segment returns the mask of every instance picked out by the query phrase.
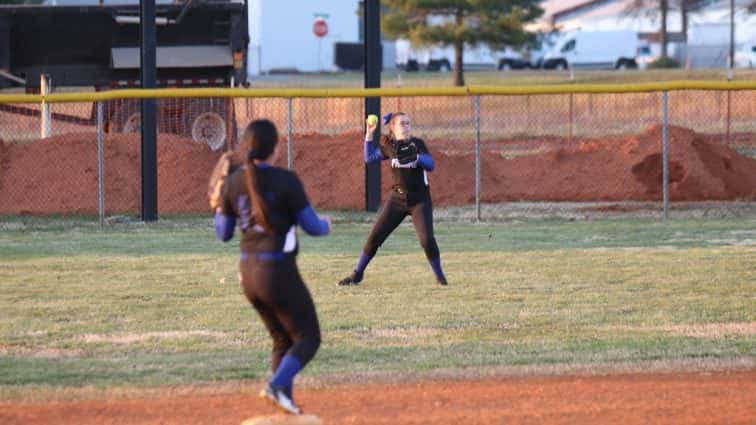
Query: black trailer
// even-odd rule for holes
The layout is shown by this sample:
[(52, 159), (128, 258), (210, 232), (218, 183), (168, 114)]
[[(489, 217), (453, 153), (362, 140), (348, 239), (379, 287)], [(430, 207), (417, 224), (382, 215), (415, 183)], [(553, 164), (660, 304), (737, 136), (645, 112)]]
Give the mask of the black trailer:
[[(46, 5), (0, 6), (0, 88), (23, 87), (29, 92), (38, 92), (42, 75), (48, 76), (53, 87), (94, 87), (97, 91), (121, 88), (135, 88), (140, 86), (139, 4), (115, 5), (50, 6)], [(176, 4), (158, 4), (156, 8), (157, 54), (157, 87), (227, 87), (245, 84), (248, 40), (247, 9), (246, 1), (218, 0), (189, 0)], [(236, 136), (234, 103), (227, 99), (159, 100), (158, 115), (159, 131), (188, 135), (214, 149), (220, 149)], [(104, 115), (106, 130), (113, 132), (138, 132), (140, 121), (138, 99), (107, 102)], [(53, 113), (53, 119), (95, 123), (96, 111), (93, 107), (90, 119)], [(17, 106), (0, 105), (5, 112), (39, 113)]]

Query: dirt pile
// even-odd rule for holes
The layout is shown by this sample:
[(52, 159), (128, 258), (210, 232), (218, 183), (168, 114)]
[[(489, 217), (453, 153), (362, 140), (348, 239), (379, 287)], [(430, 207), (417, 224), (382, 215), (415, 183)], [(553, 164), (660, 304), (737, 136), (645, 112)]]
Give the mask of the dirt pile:
[[(506, 139), (488, 142), (482, 154), (481, 175), (482, 198), (484, 202), (533, 201), (660, 201), (662, 197), (662, 128), (654, 126), (637, 135), (579, 141), (571, 145), (566, 140), (550, 137), (542, 140)], [(720, 141), (709, 140), (688, 129), (671, 126), (669, 158), (670, 197), (672, 201), (738, 200), (756, 200), (756, 161), (737, 152)], [(359, 208), (363, 206), (364, 167), (361, 162), (361, 139), (359, 134), (325, 138), (314, 135), (297, 140), (294, 163), (316, 204), (324, 208)], [(462, 143), (446, 140), (427, 140), (438, 167), (430, 176), (435, 205), (460, 205), (475, 202), (475, 156), (471, 149), (458, 149)], [(384, 163), (382, 180), (384, 193), (390, 185), (389, 170)], [(750, 144), (756, 145), (756, 134)]]
[[(98, 175), (96, 134), (66, 134), (25, 144), (5, 144), (0, 151), (0, 163), (3, 169), (0, 179), (0, 214), (96, 214), (98, 210)], [(169, 213), (206, 211), (205, 189), (209, 175), (218, 155), (207, 148), (190, 140), (170, 135), (160, 135), (158, 146), (158, 203), (160, 212)], [(105, 204), (107, 213), (140, 212), (141, 196), (140, 140), (136, 135), (108, 135), (104, 142)]]
[[(571, 146), (565, 143), (548, 151), (506, 160), (506, 147), (503, 153), (488, 152), (483, 161), (483, 201), (491, 202), (527, 200), (532, 201), (659, 201), (662, 196), (662, 128), (654, 125), (641, 134), (607, 139), (583, 140)], [(733, 200), (756, 200), (756, 160), (747, 157), (721, 143), (707, 141), (691, 130), (671, 126), (669, 136), (669, 161), (670, 200), (675, 201)]]
[[(482, 201), (487, 202), (541, 201), (659, 201), (662, 196), (662, 129), (656, 125), (637, 135), (577, 141), (570, 145), (566, 140), (550, 137), (542, 140), (504, 139), (486, 142), (483, 149), (481, 169)], [(0, 214), (98, 213), (97, 153), (96, 134), (88, 133), (62, 135), (29, 143), (0, 145)], [(725, 144), (684, 128), (670, 127), (670, 197), (672, 201), (735, 200), (756, 200), (756, 160), (740, 154)], [(337, 136), (296, 135), (293, 146), (293, 166), (303, 181), (313, 204), (320, 209), (362, 209), (364, 205), (364, 171), (361, 135), (354, 133)], [(219, 154), (186, 138), (160, 134), (158, 146), (158, 182), (159, 209), (161, 213), (208, 212), (205, 192), (207, 179)], [(108, 214), (140, 211), (140, 140), (136, 135), (108, 135), (105, 141), (105, 203)], [(475, 159), (471, 144), (452, 141), (431, 139), (427, 141), (438, 167), (429, 177), (436, 206), (470, 204), (475, 200)], [(287, 144), (283, 141), (276, 164), (286, 167)], [(388, 165), (384, 162), (382, 184), (384, 192), (391, 186)], [(756, 140), (744, 140), (745, 144), (756, 146)]]

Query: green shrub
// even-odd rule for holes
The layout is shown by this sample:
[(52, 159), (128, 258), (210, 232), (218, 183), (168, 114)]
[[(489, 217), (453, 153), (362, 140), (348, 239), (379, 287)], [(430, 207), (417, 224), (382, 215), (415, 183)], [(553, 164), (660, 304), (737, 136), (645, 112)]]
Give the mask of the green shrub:
[(649, 64), (648, 68), (653, 69), (680, 68), (680, 63), (676, 60), (672, 58), (668, 57), (660, 57)]

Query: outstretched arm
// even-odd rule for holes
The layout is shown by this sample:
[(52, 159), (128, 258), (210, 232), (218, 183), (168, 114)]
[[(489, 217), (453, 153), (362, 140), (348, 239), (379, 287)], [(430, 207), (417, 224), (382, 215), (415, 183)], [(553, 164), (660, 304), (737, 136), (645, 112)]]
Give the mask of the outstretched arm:
[(418, 165), (426, 171), (430, 172), (435, 169), (435, 163), (424, 141), (419, 138), (416, 142), (418, 149)]
[(232, 239), (235, 225), (235, 217), (230, 215), (223, 214), (219, 208), (216, 212), (214, 218), (214, 225), (217, 239), (218, 239), (224, 242), (227, 242)]
[(430, 153), (426, 153), (418, 155), (418, 165), (427, 171), (432, 172), (435, 168), (435, 164), (433, 159)]
[(331, 223), (328, 217), (319, 218), (308, 199), (301, 181), (293, 172), (289, 174), (291, 179), (290, 183), (291, 187), (287, 194), (289, 211), (296, 211), (296, 223), (300, 225), (305, 232), (313, 236), (325, 236), (331, 231)]
[(330, 221), (327, 217), (322, 219), (318, 217), (311, 205), (308, 205), (297, 213), (297, 221), (305, 232), (312, 236), (326, 236), (330, 231)]

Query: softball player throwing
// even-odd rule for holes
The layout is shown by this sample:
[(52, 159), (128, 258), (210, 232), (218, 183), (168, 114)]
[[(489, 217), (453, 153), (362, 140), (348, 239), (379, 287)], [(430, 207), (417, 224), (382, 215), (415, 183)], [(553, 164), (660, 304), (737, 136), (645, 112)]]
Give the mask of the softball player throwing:
[(244, 143), (248, 153), (248, 162), (228, 176), (217, 203), (210, 202), (216, 207), (215, 228), (217, 237), (225, 242), (232, 238), (237, 221), (241, 232), (241, 253), (240, 264), (241, 284), (246, 297), (258, 312), (273, 340), (272, 370), (274, 374), (270, 382), (260, 395), (288, 414), (301, 414), (301, 409), (294, 403), (293, 382), (297, 373), (305, 367), (319, 348), (321, 337), (318, 319), (312, 298), (299, 273), (296, 262), (298, 249), (296, 225), (300, 225), (309, 235), (322, 236), (330, 232), (331, 224), (328, 218), (320, 219), (309, 203), (301, 181), (293, 172), (271, 166), (277, 151), (278, 132), (273, 123), (267, 120), (252, 121), (245, 131)]
[(410, 117), (401, 111), (384, 115), (384, 124), (388, 124), (389, 134), (381, 137), (380, 146), (374, 146), (373, 135), (377, 127), (377, 123), (371, 124), (368, 119), (364, 144), (364, 161), (368, 162), (390, 160), (393, 185), (391, 191), (369, 236), (353, 273), (340, 281), (339, 285), (357, 285), (362, 281), (365, 269), (380, 247), (395, 228), (410, 214), (421, 245), (432, 268), (438, 284), (447, 286), (447, 281), (442, 269), (439, 250), (433, 232), (433, 211), (428, 179), (428, 173), (433, 171), (435, 167), (434, 161), (423, 140), (410, 136)]

